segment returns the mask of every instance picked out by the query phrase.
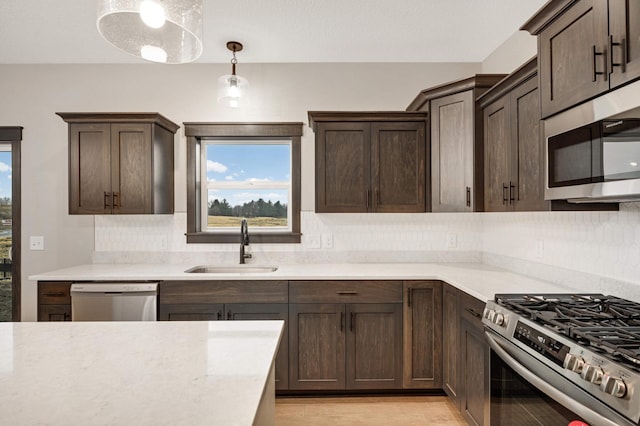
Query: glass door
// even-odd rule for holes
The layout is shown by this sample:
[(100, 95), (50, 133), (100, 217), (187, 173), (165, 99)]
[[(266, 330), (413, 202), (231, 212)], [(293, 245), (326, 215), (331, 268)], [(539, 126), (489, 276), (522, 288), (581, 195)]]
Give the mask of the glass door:
[(12, 182), (12, 152), (10, 144), (2, 144), (0, 141), (0, 321), (13, 321), (14, 302), (12, 272), (12, 227), (13, 223)]
[(21, 227), (20, 223), (21, 213), (21, 183), (20, 185), (22, 127), (16, 126), (0, 126), (0, 321), (21, 321), (21, 290), (20, 243)]

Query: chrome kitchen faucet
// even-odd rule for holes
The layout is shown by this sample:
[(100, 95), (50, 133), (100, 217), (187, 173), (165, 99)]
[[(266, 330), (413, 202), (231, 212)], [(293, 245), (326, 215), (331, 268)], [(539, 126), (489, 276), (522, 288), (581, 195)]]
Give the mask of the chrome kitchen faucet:
[(249, 242), (248, 225), (246, 218), (243, 218), (241, 222), (240, 237), (240, 259), (239, 264), (245, 264), (245, 260), (253, 257), (250, 253), (245, 253), (245, 246), (249, 246)]

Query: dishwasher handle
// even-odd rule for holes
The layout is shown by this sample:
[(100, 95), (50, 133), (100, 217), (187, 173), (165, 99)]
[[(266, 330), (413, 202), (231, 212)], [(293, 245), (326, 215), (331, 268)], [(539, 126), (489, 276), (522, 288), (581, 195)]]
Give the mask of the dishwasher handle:
[(156, 282), (151, 283), (115, 282), (107, 283), (102, 282), (98, 283), (72, 283), (70, 290), (72, 294), (75, 293), (96, 293), (113, 294), (136, 293), (146, 292), (153, 293), (157, 293), (158, 283)]

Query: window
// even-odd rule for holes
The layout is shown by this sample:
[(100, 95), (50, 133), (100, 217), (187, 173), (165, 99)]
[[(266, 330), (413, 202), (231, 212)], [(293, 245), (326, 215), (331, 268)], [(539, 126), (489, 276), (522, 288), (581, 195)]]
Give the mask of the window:
[(303, 123), (184, 123), (188, 149), (187, 160), (188, 185), (187, 196), (187, 243), (238, 243), (241, 218), (247, 218), (252, 242), (263, 243), (300, 243), (300, 141)]

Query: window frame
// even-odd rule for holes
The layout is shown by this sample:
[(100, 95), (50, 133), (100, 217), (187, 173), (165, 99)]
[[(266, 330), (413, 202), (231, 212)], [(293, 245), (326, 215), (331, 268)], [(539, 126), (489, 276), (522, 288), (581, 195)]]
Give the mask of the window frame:
[(301, 182), (301, 140), (303, 123), (299, 122), (267, 123), (251, 123), (247, 122), (233, 123), (200, 123), (184, 122), (184, 128), (187, 145), (187, 222), (186, 243), (239, 243), (239, 233), (225, 232), (212, 232), (202, 230), (202, 185), (206, 186), (206, 182), (202, 182), (201, 156), (203, 140), (213, 139), (228, 140), (247, 140), (286, 139), (291, 141), (291, 207), (291, 231), (276, 232), (272, 231), (262, 232), (254, 232), (250, 229), (251, 243), (301, 243), (300, 222)]

